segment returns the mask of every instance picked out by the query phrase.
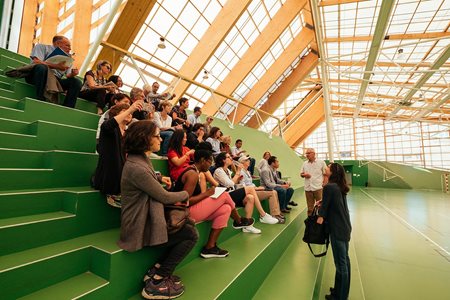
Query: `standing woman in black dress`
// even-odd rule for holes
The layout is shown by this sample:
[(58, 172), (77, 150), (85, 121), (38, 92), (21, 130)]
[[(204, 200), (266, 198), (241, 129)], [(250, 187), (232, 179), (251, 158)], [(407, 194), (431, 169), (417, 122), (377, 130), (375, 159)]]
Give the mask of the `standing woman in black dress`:
[(324, 296), (328, 300), (332, 299), (345, 300), (348, 298), (350, 286), (350, 260), (348, 254), (350, 237), (352, 228), (349, 213), (346, 196), (349, 191), (349, 188), (346, 182), (344, 169), (340, 164), (332, 163), (329, 166), (330, 175), (328, 184), (323, 187), (323, 197), (321, 207), (319, 211), (319, 216), (317, 223), (322, 224), (324, 220), (328, 222), (330, 233), (331, 243), (334, 261), (336, 269), (334, 288), (330, 288), (331, 294)]

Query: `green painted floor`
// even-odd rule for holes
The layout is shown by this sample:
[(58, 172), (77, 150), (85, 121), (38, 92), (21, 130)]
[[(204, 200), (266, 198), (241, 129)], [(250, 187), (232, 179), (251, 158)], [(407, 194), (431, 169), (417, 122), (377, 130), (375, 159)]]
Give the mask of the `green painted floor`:
[[(354, 187), (349, 196), (349, 206), (353, 229), (350, 245), (350, 254), (352, 279), (349, 299), (450, 299), (450, 195), (437, 191), (422, 191), (364, 188)], [(255, 295), (253, 299), (323, 299), (334, 282), (334, 264), (331, 251), (324, 259), (316, 259), (309, 252), (308, 247), (301, 241), (302, 231), (289, 246)]]

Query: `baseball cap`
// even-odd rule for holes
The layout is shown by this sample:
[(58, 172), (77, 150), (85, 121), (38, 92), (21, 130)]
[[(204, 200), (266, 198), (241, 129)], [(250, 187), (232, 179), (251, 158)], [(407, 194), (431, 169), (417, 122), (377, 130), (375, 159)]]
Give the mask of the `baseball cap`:
[(243, 156), (241, 156), (238, 160), (239, 163), (243, 163), (245, 161), (250, 160), (250, 157), (245, 155)]

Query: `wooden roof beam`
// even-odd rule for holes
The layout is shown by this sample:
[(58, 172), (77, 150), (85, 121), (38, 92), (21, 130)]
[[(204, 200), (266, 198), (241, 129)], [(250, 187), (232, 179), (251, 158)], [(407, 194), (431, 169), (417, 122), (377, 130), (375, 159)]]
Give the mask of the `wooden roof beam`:
[[(241, 102), (251, 106), (255, 105), (278, 78), (282, 75), (295, 59), (315, 38), (314, 31), (306, 27), (304, 27), (280, 56), (270, 67), (252, 88)], [(238, 106), (235, 119), (235, 123), (239, 123), (247, 114), (251, 110), (246, 107)]]
[[(299, 64), (292, 72), (275, 91), (273, 94), (269, 95), (268, 99), (261, 107), (262, 110), (269, 112), (273, 114), (278, 108), (288, 97), (296, 88), (311, 72), (318, 64), (318, 54), (311, 52), (307, 56), (303, 58)], [(253, 128), (258, 128), (259, 126), (258, 118), (254, 114), (249, 120), (246, 125)], [(268, 119), (268, 115), (260, 115), (263, 123)]]
[[(125, 4), (124, 8), (117, 21), (110, 33), (107, 39), (107, 43), (112, 44), (123, 49), (129, 49), (141, 28), (155, 4), (157, 0), (128, 0)], [(118, 67), (123, 56), (123, 53), (115, 52), (111, 47), (103, 47), (97, 56), (96, 61), (101, 59), (111, 61), (113, 68), (112, 75)]]
[(322, 96), (321, 98), (314, 102), (300, 117), (293, 121), (292, 125), (284, 132), (283, 137), (288, 145), (292, 147), (296, 146), (303, 140), (313, 131), (325, 120), (324, 107), (324, 101)]
[[(201, 72), (205, 65), (230, 31), (245, 11), (252, 0), (229, 0), (223, 7), (190, 55), (178, 72), (195, 80), (196, 76)], [(184, 94), (191, 84), (185, 81), (181, 81), (174, 90), (173, 93), (180, 96)], [(171, 86), (174, 86), (177, 79), (175, 79), (171, 82)]]
[[(245, 78), (257, 63), (264, 55), (285, 29), (307, 4), (308, 0), (286, 0), (286, 1), (249, 48), (217, 88), (215, 90), (227, 95), (231, 95), (233, 92)], [(226, 101), (227, 98), (215, 96), (213, 100), (211, 96), (201, 110), (208, 115), (213, 115), (217, 112), (219, 107)]]

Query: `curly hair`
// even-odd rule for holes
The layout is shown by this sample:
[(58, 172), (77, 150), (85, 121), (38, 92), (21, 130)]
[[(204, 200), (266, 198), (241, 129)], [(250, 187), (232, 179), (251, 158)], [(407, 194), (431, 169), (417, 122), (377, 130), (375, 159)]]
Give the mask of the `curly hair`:
[(215, 136), (218, 131), (220, 131), (220, 128), (218, 127), (213, 127), (210, 129), (209, 136), (210, 137), (214, 139), (215, 139)]
[(183, 154), (183, 146), (182, 142), (184, 138), (185, 132), (183, 129), (178, 129), (176, 130), (175, 130), (171, 137), (169, 141), (169, 145), (168, 149), (171, 150), (171, 149), (175, 151), (179, 156), (182, 156)]
[(126, 131), (124, 141), (124, 149), (126, 153), (131, 154), (144, 154), (151, 149), (151, 138), (155, 136), (158, 128), (154, 122), (150, 120), (141, 120), (143, 121), (138, 121), (131, 124)]

